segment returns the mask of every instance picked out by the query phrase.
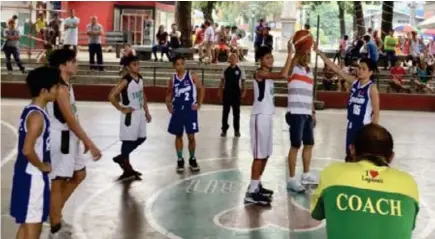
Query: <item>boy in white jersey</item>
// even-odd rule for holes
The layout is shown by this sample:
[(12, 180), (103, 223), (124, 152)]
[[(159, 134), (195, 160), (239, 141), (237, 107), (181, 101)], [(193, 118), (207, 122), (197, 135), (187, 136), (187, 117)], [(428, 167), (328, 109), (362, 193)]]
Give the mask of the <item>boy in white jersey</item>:
[(254, 99), (251, 116), (250, 123), (251, 144), (254, 158), (251, 170), (251, 181), (244, 199), (245, 203), (252, 203), (264, 205), (269, 205), (272, 200), (273, 191), (263, 188), (261, 182), (261, 178), (268, 160), (272, 153), (273, 141), (273, 126), (274, 104), (274, 80), (286, 80), (291, 64), (292, 46), (290, 43), (288, 49), (288, 54), (285, 65), (280, 72), (271, 72), (274, 60), (271, 49), (267, 47), (260, 47), (257, 52), (260, 62), (260, 68), (255, 72), (254, 87)]
[(75, 73), (77, 68), (76, 55), (74, 51), (67, 49), (60, 49), (54, 51), (49, 58), (50, 66), (60, 69), (62, 78), (56, 99), (56, 101), (47, 105), (47, 111), (50, 117), (51, 127), (51, 139), (50, 143), (51, 149), (52, 171), (50, 174), (51, 184), (50, 216), (51, 232), (50, 238), (64, 238), (61, 228), (62, 218), (61, 214), (63, 206), (78, 186), (84, 179), (86, 175), (84, 156), (80, 148), (80, 142), (83, 142), (85, 148), (84, 152), (90, 151), (94, 160), (98, 160), (101, 156), (101, 152), (90, 139), (81, 126), (78, 119), (74, 93), (70, 80), (71, 76)]
[(19, 128), (19, 132), (17, 159), (15, 163), (12, 189), (10, 207), (11, 216), (15, 218), (16, 222), (20, 225), (16, 237), (18, 239), (39, 239), (42, 228), (42, 223), (48, 219), (50, 190), (49, 185), (48, 174), (51, 170), (50, 159), (50, 148), (49, 144), (50, 138), (50, 123), (48, 117), (43, 109), (47, 103), (55, 100), (61, 73), (56, 68), (41, 67), (29, 72), (26, 81), (32, 98), (31, 103), (25, 107), (22, 113)]
[[(124, 172), (119, 178), (119, 180), (133, 177), (139, 181), (141, 173), (134, 170), (131, 165), (129, 159), (129, 154), (146, 140), (146, 123), (151, 121), (151, 116), (149, 112), (146, 98), (143, 87), (143, 79), (139, 72), (139, 60), (137, 56), (128, 56), (124, 58), (124, 65), (128, 72), (109, 95), (109, 100), (115, 108), (121, 112), (120, 139), (122, 141), (121, 154), (113, 158), (114, 162), (119, 164)], [(119, 96), (121, 100), (121, 105), (118, 100)]]
[(372, 123), (379, 124), (380, 104), (379, 93), (375, 82), (374, 81), (374, 74), (377, 70), (377, 66), (376, 63), (369, 59), (364, 59), (360, 60), (356, 77), (348, 74), (340, 69), (322, 52), (321, 52), (315, 44), (314, 49), (324, 62), (327, 65), (343, 79), (344, 79), (351, 85), (350, 90), (350, 95), (347, 106), (348, 110), (347, 115), (348, 122), (346, 136), (346, 145), (345, 149), (346, 153), (346, 161), (351, 161), (350, 147), (353, 143), (355, 137), (359, 130), (363, 129), (363, 126)]

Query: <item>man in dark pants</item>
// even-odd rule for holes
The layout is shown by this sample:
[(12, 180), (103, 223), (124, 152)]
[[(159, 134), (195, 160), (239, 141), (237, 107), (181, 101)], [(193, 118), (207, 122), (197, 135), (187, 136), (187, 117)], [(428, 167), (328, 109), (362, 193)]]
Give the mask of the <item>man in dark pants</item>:
[(6, 64), (8, 73), (12, 73), (11, 55), (13, 56), (17, 65), (20, 69), (22, 73), (25, 73), (25, 69), (20, 59), (19, 47), (19, 43), (20, 33), (17, 28), (16, 30), (15, 24), (16, 24), (15, 20), (11, 19), (8, 22), (8, 28), (5, 29), (4, 32), (5, 41), (3, 47), (2, 45), (2, 50), (4, 51), (6, 59)]
[[(90, 68), (91, 70), (98, 69), (101, 71), (105, 70), (104, 69), (103, 64), (102, 47), (101, 42), (102, 44), (101, 34), (102, 36), (104, 32), (102, 26), (97, 21), (97, 17), (92, 15), (91, 19), (91, 23), (87, 25), (87, 34), (89, 37), (89, 56), (90, 56), (89, 60)], [(95, 65), (95, 56), (96, 54), (97, 61), (97, 65)]]
[(237, 64), (238, 58), (237, 54), (231, 53), (229, 58), (230, 66), (224, 69), (221, 80), (220, 85), (219, 94), (219, 98), (223, 100), (222, 130), (221, 137), (226, 137), (226, 133), (229, 127), (228, 122), (228, 118), (230, 110), (231, 106), (233, 110), (233, 125), (235, 133), (235, 137), (240, 137), (240, 110), (241, 98), (245, 98), (246, 92), (244, 85), (245, 79), (245, 74), (244, 70), (240, 68)]

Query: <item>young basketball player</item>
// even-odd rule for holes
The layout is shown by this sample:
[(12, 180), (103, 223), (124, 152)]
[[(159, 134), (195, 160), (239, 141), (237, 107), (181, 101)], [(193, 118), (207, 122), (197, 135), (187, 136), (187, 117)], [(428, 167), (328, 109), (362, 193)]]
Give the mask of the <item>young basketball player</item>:
[(273, 191), (263, 188), (261, 182), (261, 178), (268, 160), (272, 153), (273, 141), (273, 117), (275, 109), (274, 104), (274, 80), (286, 80), (287, 78), (291, 63), (292, 47), (290, 43), (288, 50), (288, 54), (285, 65), (280, 72), (271, 72), (274, 60), (271, 49), (267, 47), (260, 47), (257, 52), (260, 62), (260, 68), (256, 71), (253, 83), (254, 95), (254, 99), (250, 121), (250, 126), (251, 144), (254, 158), (251, 170), (251, 181), (244, 199), (245, 203), (252, 203), (264, 205), (269, 205), (272, 200)]
[[(169, 123), (168, 132), (176, 136), (175, 141), (175, 146), (178, 160), (177, 163), (177, 172), (182, 173), (184, 170), (183, 147), (183, 134), (185, 130), (188, 137), (188, 147), (190, 155), (189, 162), (190, 169), (194, 172), (196, 172), (200, 170), (195, 157), (195, 147), (196, 149), (195, 133), (199, 132), (198, 113), (203, 101), (205, 93), (202, 83), (198, 78), (196, 74), (185, 69), (185, 58), (178, 55), (173, 60), (173, 65), (176, 73), (169, 79), (166, 97), (166, 103), (168, 110), (172, 115)], [(199, 96), (197, 96), (197, 91), (199, 91)]]
[(347, 74), (341, 70), (322, 52), (321, 52), (315, 44), (314, 49), (328, 66), (343, 79), (350, 83), (350, 96), (348, 102), (347, 113), (348, 125), (347, 123), (346, 144), (346, 161), (350, 160), (350, 146), (353, 142), (356, 134), (365, 125), (372, 123), (379, 124), (379, 94), (375, 82), (372, 80), (374, 72), (378, 69), (375, 63), (369, 59), (364, 59), (360, 60), (357, 75), (357, 77)]
[[(121, 80), (109, 96), (109, 100), (115, 108), (121, 112), (120, 139), (122, 141), (121, 154), (112, 159), (114, 162), (119, 164), (124, 172), (119, 178), (120, 180), (132, 177), (139, 180), (141, 174), (133, 169), (130, 163), (129, 158), (130, 153), (146, 140), (146, 123), (151, 121), (151, 116), (149, 112), (146, 97), (144, 91), (143, 79), (139, 72), (139, 60), (137, 56), (128, 56), (124, 58), (124, 65), (127, 70), (127, 73)], [(118, 101), (119, 96), (121, 99), (121, 105)]]
[(50, 159), (50, 122), (48, 116), (43, 110), (48, 102), (55, 100), (60, 76), (59, 70), (55, 68), (41, 67), (29, 72), (26, 81), (32, 98), (31, 103), (24, 108), (20, 118), (17, 159), (15, 163), (10, 207), (11, 216), (15, 218), (16, 223), (20, 224), (16, 237), (18, 239), (39, 239), (41, 233), (42, 223), (48, 219), (50, 194), (48, 174), (51, 170)]
[(67, 49), (54, 50), (49, 59), (50, 65), (59, 69), (62, 77), (55, 102), (47, 104), (47, 112), (50, 117), (51, 127), (51, 139), (50, 143), (51, 149), (52, 171), (50, 174), (51, 183), (51, 198), (50, 213), (51, 233), (50, 238), (64, 238), (64, 230), (61, 231), (61, 212), (65, 203), (74, 191), (86, 176), (85, 163), (82, 152), (80, 150), (80, 142), (83, 142), (85, 148), (84, 152), (90, 151), (94, 160), (98, 160), (101, 156), (101, 152), (90, 139), (80, 125), (78, 118), (73, 89), (70, 80), (71, 76), (75, 73), (77, 68), (76, 55), (75, 51)]
[[(286, 121), (289, 125), (289, 129), (291, 146), (288, 155), (289, 177), (287, 184), (287, 188), (295, 192), (304, 192), (306, 189), (306, 185), (318, 184), (317, 178), (310, 173), (311, 158), (314, 145), (315, 109), (313, 105), (314, 100), (313, 93), (313, 74), (309, 67), (310, 61), (310, 56), (313, 39), (311, 33), (307, 30), (301, 30), (296, 32), (292, 42), (295, 44), (295, 55), (292, 61), (291, 73), (288, 82), (288, 110), (286, 114)], [(297, 156), (301, 148), (303, 142), (302, 152), (303, 172), (300, 178), (295, 177)]]

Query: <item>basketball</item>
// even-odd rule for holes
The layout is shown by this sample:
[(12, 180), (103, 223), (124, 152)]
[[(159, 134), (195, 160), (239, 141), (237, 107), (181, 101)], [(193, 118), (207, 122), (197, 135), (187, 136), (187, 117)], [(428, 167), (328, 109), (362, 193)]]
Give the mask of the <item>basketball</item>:
[(300, 30), (296, 32), (293, 38), (293, 43), (295, 47), (296, 52), (309, 52), (313, 44), (313, 38), (310, 32), (306, 30)]

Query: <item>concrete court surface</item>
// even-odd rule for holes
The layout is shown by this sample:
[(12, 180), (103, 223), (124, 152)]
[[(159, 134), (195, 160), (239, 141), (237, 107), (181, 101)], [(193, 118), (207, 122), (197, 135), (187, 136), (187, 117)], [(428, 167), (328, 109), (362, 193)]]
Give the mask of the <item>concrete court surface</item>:
[[(324, 223), (312, 220), (308, 211), (310, 194), (295, 195), (287, 193), (285, 186), (287, 176), (286, 157), (289, 148), (288, 129), (284, 119), (285, 108), (277, 108), (274, 123), (274, 152), (263, 177), (264, 185), (277, 191), (270, 209), (243, 205), (243, 199), (249, 180), (250, 166), (252, 158), (250, 153), (249, 124), (250, 106), (241, 107), (241, 139), (234, 138), (230, 129), (226, 138), (220, 138), (221, 106), (204, 105), (199, 114), (200, 131), (197, 135), (197, 158), (202, 171), (195, 175), (187, 171), (179, 176), (175, 171), (176, 157), (172, 136), (167, 133), (169, 114), (163, 104), (151, 103), (150, 108), (153, 120), (148, 126), (148, 140), (131, 155), (131, 162), (143, 175), (143, 180), (130, 183), (114, 182), (121, 172), (111, 159), (121, 150), (118, 138), (119, 124), (119, 113), (108, 102), (77, 102), (81, 124), (103, 152), (103, 158), (97, 162), (88, 161), (86, 179), (69, 200), (63, 212), (65, 221), (73, 226), (72, 238), (83, 239), (113, 239), (166, 238), (203, 239), (260, 238), (325, 239)], [(435, 114), (423, 112), (381, 111), (381, 123), (393, 133), (396, 155), (393, 166), (411, 173), (419, 184), (421, 207), (414, 235), (415, 239), (435, 239), (435, 137)], [(13, 239), (17, 228), (9, 214), (11, 180), (16, 150), (18, 118), (24, 105), (30, 101), (1, 99), (1, 183), (2, 187), (1, 196), (1, 239)], [(316, 142), (312, 166), (316, 173), (330, 163), (344, 158), (344, 151), (346, 118), (344, 110), (324, 110), (317, 113), (318, 123), (315, 133)], [(43, 238), (47, 238), (48, 226), (44, 226)], [(184, 152), (186, 160), (189, 154), (186, 148)]]

